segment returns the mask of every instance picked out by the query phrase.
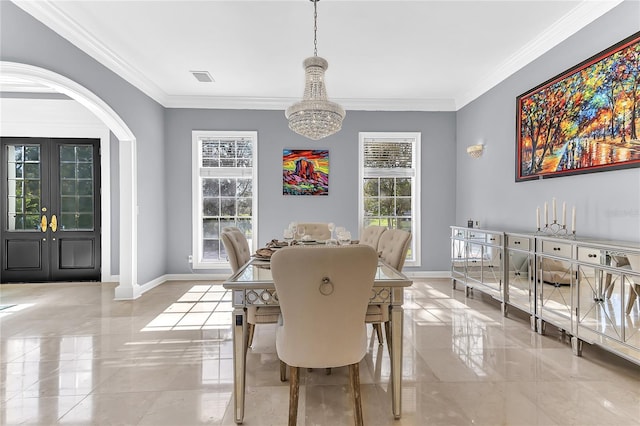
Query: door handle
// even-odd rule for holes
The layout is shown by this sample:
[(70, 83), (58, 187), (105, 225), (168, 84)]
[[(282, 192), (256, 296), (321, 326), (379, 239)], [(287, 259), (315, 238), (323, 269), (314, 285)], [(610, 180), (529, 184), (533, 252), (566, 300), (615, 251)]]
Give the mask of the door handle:
[(52, 215), (51, 218), (50, 227), (53, 233), (54, 231), (54, 234), (57, 230), (57, 219), (56, 215)]
[(42, 232), (46, 232), (47, 230), (47, 219), (46, 215), (42, 215), (40, 224), (40, 228)]

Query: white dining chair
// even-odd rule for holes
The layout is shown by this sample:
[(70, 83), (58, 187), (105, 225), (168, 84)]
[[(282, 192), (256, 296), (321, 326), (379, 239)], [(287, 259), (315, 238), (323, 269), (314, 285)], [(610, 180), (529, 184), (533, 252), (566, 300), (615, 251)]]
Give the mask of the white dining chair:
[(387, 228), (384, 226), (371, 225), (364, 228), (363, 229), (359, 237), (359, 243), (368, 245), (372, 247), (377, 250), (379, 240), (382, 234)]
[[(379, 257), (390, 266), (401, 272), (403, 268), (411, 241), (411, 234), (406, 231), (398, 229), (385, 229), (381, 234), (378, 241), (377, 250)], [(383, 344), (382, 328), (381, 324), (385, 324), (385, 332), (387, 339), (387, 344), (390, 351), (389, 303), (374, 305), (369, 305), (367, 311), (366, 322), (371, 323), (376, 333), (379, 344)]]
[(290, 378), (289, 426), (296, 425), (297, 418), (300, 368), (329, 368), (349, 366), (350, 386), (354, 404), (355, 425), (363, 425), (359, 372), (359, 364), (367, 350), (367, 334), (364, 320), (372, 289), (378, 261), (376, 252), (372, 247), (361, 245), (335, 247), (321, 246), (304, 248), (295, 246), (282, 248), (271, 257), (271, 270), (282, 313), (281, 320), (276, 332), (276, 348), (280, 362), (289, 366)]
[[(251, 252), (245, 234), (237, 228), (227, 227), (222, 230), (221, 234), (221, 238), (226, 249), (232, 271), (234, 274), (245, 264), (251, 259)], [(276, 324), (281, 311), (278, 306), (252, 306), (247, 307), (248, 342), (247, 347), (252, 346), (255, 329), (256, 324)]]
[[(304, 235), (313, 240), (317, 240), (321, 241), (331, 239), (331, 233), (329, 229), (328, 223), (297, 223), (298, 229), (304, 228)], [(295, 235), (294, 238), (298, 238)]]

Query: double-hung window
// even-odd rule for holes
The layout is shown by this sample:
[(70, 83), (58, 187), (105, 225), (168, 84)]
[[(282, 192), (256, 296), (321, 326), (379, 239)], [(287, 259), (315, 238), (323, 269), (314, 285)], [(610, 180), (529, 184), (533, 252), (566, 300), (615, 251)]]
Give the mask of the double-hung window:
[(192, 135), (193, 151), (193, 174), (192, 179), (193, 205), (193, 268), (214, 269), (228, 265), (227, 255), (220, 236), (220, 231), (226, 227), (239, 227), (245, 234), (253, 249), (253, 236), (257, 234), (257, 194), (254, 190), (257, 176), (257, 132), (211, 131), (193, 131)]
[(419, 151), (421, 134), (413, 132), (391, 133), (384, 132), (380, 133), (360, 132), (359, 137), (359, 222), (363, 228), (370, 225), (379, 225), (394, 229), (402, 229), (412, 233), (412, 238), (405, 265), (410, 266), (420, 266), (420, 186)]

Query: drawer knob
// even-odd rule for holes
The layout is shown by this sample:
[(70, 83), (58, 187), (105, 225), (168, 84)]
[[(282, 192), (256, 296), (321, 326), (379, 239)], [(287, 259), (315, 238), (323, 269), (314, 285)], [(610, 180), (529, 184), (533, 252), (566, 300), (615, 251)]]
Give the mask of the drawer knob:
[(588, 257), (591, 258), (595, 258), (598, 256), (595, 254), (588, 254)]
[(558, 247), (554, 247), (553, 250), (555, 251), (559, 251), (562, 249)]
[(514, 244), (521, 244), (521, 242), (519, 241), (515, 241)]

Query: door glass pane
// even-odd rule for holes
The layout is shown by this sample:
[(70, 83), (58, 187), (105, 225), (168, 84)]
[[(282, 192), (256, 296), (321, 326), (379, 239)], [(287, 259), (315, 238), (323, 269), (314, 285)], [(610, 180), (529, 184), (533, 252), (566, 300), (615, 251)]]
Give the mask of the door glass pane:
[(94, 180), (93, 147), (84, 145), (65, 145), (60, 147), (59, 153), (60, 171), (60, 206), (59, 229), (66, 231), (92, 231), (94, 227), (94, 196), (93, 192)]
[(36, 145), (6, 145), (7, 169), (7, 214), (5, 226), (8, 231), (37, 231), (40, 223), (41, 199), (41, 176), (40, 147)]

